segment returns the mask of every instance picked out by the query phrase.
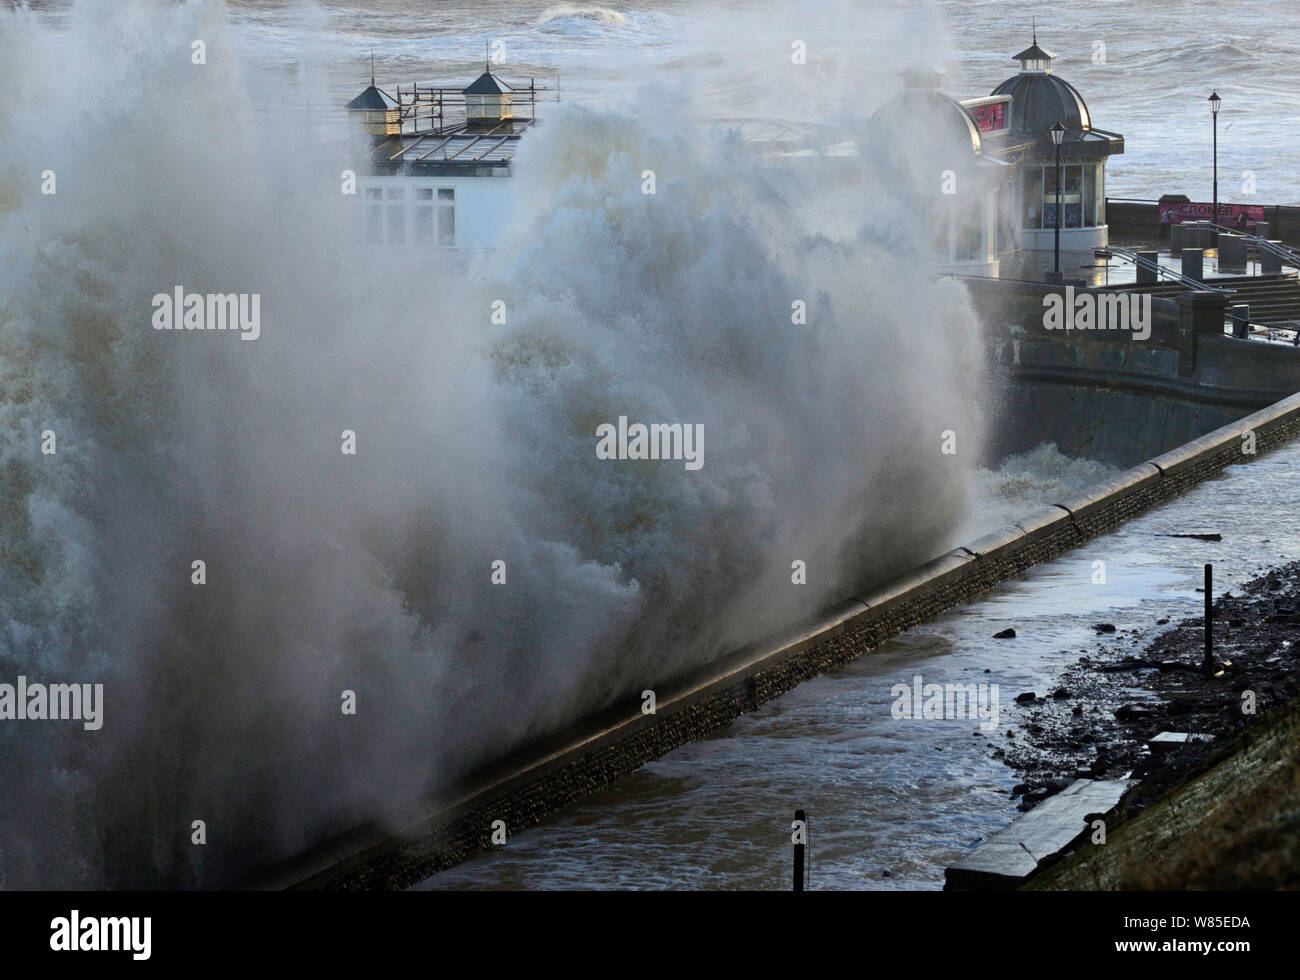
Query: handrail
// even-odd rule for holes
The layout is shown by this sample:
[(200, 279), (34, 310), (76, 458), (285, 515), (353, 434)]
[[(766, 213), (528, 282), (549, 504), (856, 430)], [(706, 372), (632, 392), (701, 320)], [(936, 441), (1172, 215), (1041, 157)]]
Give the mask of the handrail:
[[(1238, 338), (1233, 335), (1235, 339), (1267, 343), (1280, 341), (1284, 338), (1277, 337), (1276, 334), (1292, 334), (1291, 346), (1300, 348), (1300, 328), (1292, 327), (1280, 327), (1276, 325), (1265, 324), (1254, 321), (1247, 321), (1247, 336)], [(1259, 339), (1251, 334), (1250, 328), (1258, 328), (1268, 335)], [(1230, 321), (1225, 321), (1225, 333), (1229, 332), (1226, 324)]]
[(1094, 249), (1094, 254), (1100, 256), (1103, 252), (1107, 257), (1111, 252), (1131, 262), (1138, 268), (1154, 271), (1157, 277), (1162, 276), (1195, 290), (1216, 292), (1231, 296), (1235, 290), (1211, 286), (1161, 266), (1158, 261), (1154, 262), (1141, 256), (1134, 251), (1118, 246), (1110, 245)]
[(1206, 222), (1219, 231), (1227, 231), (1260, 248), (1266, 250), (1282, 259), (1288, 264), (1300, 268), (1300, 253), (1284, 245), (1268, 240), (1256, 235), (1248, 234), (1227, 226), (1223, 226), (1212, 222)]

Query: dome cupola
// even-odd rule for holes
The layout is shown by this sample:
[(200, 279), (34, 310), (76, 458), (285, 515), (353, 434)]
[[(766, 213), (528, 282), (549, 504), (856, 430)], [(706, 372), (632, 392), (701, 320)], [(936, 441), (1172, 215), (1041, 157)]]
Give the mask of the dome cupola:
[(1079, 134), (1092, 129), (1089, 111), (1081, 95), (1072, 85), (1053, 73), (1051, 64), (1056, 55), (1038, 46), (1035, 33), (1033, 44), (1012, 57), (1021, 64), (1021, 71), (995, 88), (992, 95), (1012, 95), (1010, 129), (1045, 135), (1056, 122), (1061, 122), (1071, 134)]

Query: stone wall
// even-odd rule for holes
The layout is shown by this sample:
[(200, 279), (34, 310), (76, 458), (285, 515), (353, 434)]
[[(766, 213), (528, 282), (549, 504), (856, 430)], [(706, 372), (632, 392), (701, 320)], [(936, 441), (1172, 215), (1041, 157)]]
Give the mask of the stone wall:
[[(989, 384), (996, 392), (998, 424), (985, 447), (986, 464), (1045, 443), (1055, 443), (1063, 453), (1127, 467), (1214, 430), (1300, 390), (1300, 349), (1224, 336), (1225, 297), (1209, 291), (1189, 291), (1174, 299), (1153, 298), (1151, 336), (1141, 341), (1128, 331), (1049, 330), (1043, 325), (1044, 297), (1063, 288), (1042, 283), (967, 279), (967, 289), (984, 329)], [(1077, 289), (1076, 294), (1106, 295), (1105, 289)]]
[(642, 715), (640, 699), (633, 698), (555, 737), (480, 772), (411, 812), (398, 828), (365, 825), (238, 884), (245, 888), (371, 889), (408, 887), (491, 846), (492, 821), (502, 820), (509, 835), (538, 825), (547, 815), (587, 797), (648, 762), (718, 729), (816, 675), (837, 669), (903, 631), (958, 605), (1184, 491), (1232, 464), (1253, 460), (1242, 452), (1250, 429), (1259, 454), (1300, 435), (1300, 394), (1129, 469), (1113, 481), (1052, 505), (938, 558), (889, 583), (845, 601), (820, 616), (785, 633), (737, 651), (701, 671), (657, 690), (657, 713)]
[[(1159, 225), (1159, 203), (1152, 201), (1123, 201), (1108, 199), (1106, 213), (1110, 241), (1115, 244), (1142, 242), (1158, 242), (1169, 238), (1169, 225)], [(1266, 205), (1265, 210), (1265, 219), (1269, 224), (1269, 238), (1281, 240), (1293, 246), (1300, 244), (1300, 207), (1284, 205)]]

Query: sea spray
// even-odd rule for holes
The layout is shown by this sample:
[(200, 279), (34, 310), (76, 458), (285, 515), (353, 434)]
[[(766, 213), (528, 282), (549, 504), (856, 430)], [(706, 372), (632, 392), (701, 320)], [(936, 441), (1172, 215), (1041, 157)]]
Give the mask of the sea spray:
[[(12, 102), (0, 118), (0, 676), (72, 677), (110, 691), (112, 723), (99, 732), (0, 724), (0, 885), (207, 887), (401, 804), (534, 737), (623, 698), (634, 712), (642, 690), (947, 548), (963, 508), (981, 434), (966, 405), (977, 382), (976, 324), (958, 284), (934, 280), (924, 244), (896, 225), (891, 179), (861, 166), (832, 181), (805, 162), (760, 159), (741, 138), (701, 119), (689, 85), (651, 91), (617, 112), (563, 106), (524, 142), (510, 183), (516, 233), (464, 276), (424, 252), (370, 254), (340, 245), (346, 208), (336, 176), (367, 150), (336, 118), (253, 113), (269, 81), (236, 62), (220, 6), (78, 3), (59, 32), (25, 12), (0, 14), (0, 89)], [(708, 431), (708, 463), (699, 470), (595, 455), (595, 427), (620, 417), (691, 421)], [(259, 341), (151, 328), (151, 298), (180, 284), (199, 293), (260, 295)], [(828, 237), (817, 216), (848, 209), (851, 233)], [(317, 81), (306, 53), (292, 102)], [(40, 172), (58, 172), (58, 194), (40, 195)], [(958, 454), (939, 452), (944, 431), (958, 431)], [(207, 40), (206, 64), (190, 61), (194, 38)], [(57, 432), (57, 453), (40, 453), (42, 431)], [(209, 828), (203, 845), (189, 836), (195, 819)]]

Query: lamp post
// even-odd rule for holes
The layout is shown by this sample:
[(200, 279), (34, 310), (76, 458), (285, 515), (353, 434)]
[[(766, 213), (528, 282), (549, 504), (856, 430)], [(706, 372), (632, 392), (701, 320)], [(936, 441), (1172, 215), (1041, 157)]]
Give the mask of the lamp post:
[(1061, 281), (1060, 258), (1060, 234), (1062, 223), (1062, 210), (1060, 148), (1063, 137), (1066, 131), (1062, 123), (1058, 120), (1050, 129), (1050, 133), (1055, 152), (1056, 194), (1054, 242), (1054, 275), (1057, 282)]
[(1212, 228), (1213, 241), (1217, 242), (1218, 223), (1219, 219), (1218, 210), (1217, 167), (1217, 117), (1222, 101), (1215, 90), (1208, 99), (1213, 122), (1213, 207), (1212, 224), (1216, 227)]

